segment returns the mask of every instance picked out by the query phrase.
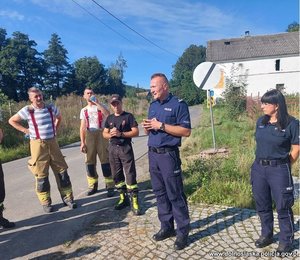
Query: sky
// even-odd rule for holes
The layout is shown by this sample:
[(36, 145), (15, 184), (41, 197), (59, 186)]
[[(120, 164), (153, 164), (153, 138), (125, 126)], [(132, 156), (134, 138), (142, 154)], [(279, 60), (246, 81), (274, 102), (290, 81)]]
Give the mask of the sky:
[(299, 0), (167, 0), (45, 0), (0, 0), (0, 28), (4, 28), (7, 33), (7, 37), (11, 37), (13, 32), (19, 31), (28, 35), (30, 40), (34, 40), (37, 44), (36, 48), (41, 52), (48, 48), (48, 44), (52, 34), (56, 33), (61, 39), (62, 44), (67, 50), (70, 64), (83, 57), (97, 57), (102, 64), (107, 68), (116, 61), (120, 53), (128, 64), (124, 74), (124, 83), (149, 89), (150, 78), (153, 73), (158, 72), (166, 73), (168, 79), (172, 77), (173, 67), (184, 52), (190, 45), (207, 46), (207, 41), (241, 37), (245, 36), (245, 31), (249, 31), (252, 36), (285, 32), (289, 24), (299, 21)]

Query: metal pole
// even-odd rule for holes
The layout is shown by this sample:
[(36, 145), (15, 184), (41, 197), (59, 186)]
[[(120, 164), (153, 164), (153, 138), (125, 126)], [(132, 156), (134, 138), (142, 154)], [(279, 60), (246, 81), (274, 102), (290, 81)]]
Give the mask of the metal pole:
[(208, 97), (209, 103), (210, 113), (211, 125), (212, 129), (213, 145), (215, 151), (216, 149), (215, 133), (214, 123), (213, 116), (213, 111), (212, 107), (210, 88), (208, 91)]

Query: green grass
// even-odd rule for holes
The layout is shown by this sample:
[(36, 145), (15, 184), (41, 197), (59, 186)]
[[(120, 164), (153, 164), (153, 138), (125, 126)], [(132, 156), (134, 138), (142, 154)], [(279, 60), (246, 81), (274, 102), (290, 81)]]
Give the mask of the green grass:
[[(210, 120), (209, 110), (204, 108), (202, 113), (200, 126), (192, 130), (192, 135), (184, 140), (181, 150), (182, 164), (184, 179), (185, 191), (191, 203), (200, 203), (216, 204), (247, 208), (255, 208), (250, 181), (250, 168), (254, 160), (255, 148), (255, 141), (254, 137), (255, 121), (244, 115), (235, 121), (227, 119), (223, 106), (216, 106), (214, 109), (215, 135), (217, 148), (225, 148), (229, 150), (228, 157), (223, 157), (213, 156), (207, 160), (198, 156), (196, 160), (194, 155), (199, 155), (201, 151), (213, 148), (212, 135)], [(294, 174), (298, 174), (299, 170), (299, 162), (292, 166)], [(295, 214), (299, 214), (299, 202), (293, 207)]]
[[(21, 102), (19, 103), (11, 102), (8, 104), (1, 104), (1, 111), (2, 121), (0, 121), (0, 126), (4, 131), (4, 140), (0, 147), (0, 157), (2, 162), (6, 162), (25, 157), (30, 155), (29, 146), (29, 140), (24, 139), (24, 134), (12, 128), (7, 122), (10, 116), (16, 113), (23, 107), (29, 104), (29, 102)], [(59, 97), (53, 103), (60, 109), (62, 116), (62, 121), (57, 134), (57, 139), (60, 146), (62, 146), (79, 141), (80, 141), (79, 133), (80, 121), (79, 115), (81, 110), (86, 104), (82, 97), (71, 94), (71, 95)], [(146, 116), (149, 103), (146, 99), (136, 98), (123, 98), (123, 106), (124, 110), (133, 113), (138, 123), (140, 123)], [(109, 107), (108, 103), (109, 97), (107, 96), (97, 96), (100, 101)], [(27, 126), (26, 122), (24, 122), (24, 126)], [(46, 103), (50, 103), (50, 101), (46, 101)]]

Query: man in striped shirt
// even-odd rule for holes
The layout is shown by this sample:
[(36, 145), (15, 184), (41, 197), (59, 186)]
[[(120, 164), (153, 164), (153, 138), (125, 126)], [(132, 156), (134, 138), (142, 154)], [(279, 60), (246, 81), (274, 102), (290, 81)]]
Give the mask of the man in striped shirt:
[[(51, 167), (54, 173), (59, 191), (64, 204), (68, 206), (72, 209), (77, 207), (76, 203), (74, 202), (71, 182), (67, 170), (68, 167), (62, 154), (55, 137), (57, 129), (61, 121), (61, 116), (57, 108), (53, 104), (47, 105), (44, 102), (42, 92), (37, 88), (33, 87), (28, 90), (29, 99), (31, 103), (30, 105), (24, 107), (9, 119), (9, 124), (26, 135), (29, 135), (30, 141), (31, 158), (28, 162), (28, 167), (35, 177), (36, 183), (36, 192), (42, 206), (46, 213), (52, 212), (53, 208), (51, 204), (49, 174), (49, 166)], [(24, 127), (21, 123), (22, 119), (28, 122), (28, 128)]]

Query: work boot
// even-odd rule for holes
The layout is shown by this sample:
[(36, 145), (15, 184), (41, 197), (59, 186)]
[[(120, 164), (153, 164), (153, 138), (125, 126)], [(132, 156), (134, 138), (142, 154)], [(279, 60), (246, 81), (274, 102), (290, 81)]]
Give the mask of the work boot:
[(3, 217), (1, 217), (0, 220), (0, 227), (2, 226), (4, 228), (11, 228), (15, 227), (15, 223), (9, 221)]
[(108, 188), (107, 191), (107, 197), (113, 197), (114, 195), (114, 188)]
[(255, 242), (255, 246), (258, 248), (262, 248), (267, 246), (273, 243), (274, 242), (273, 240), (273, 236), (266, 237), (260, 236), (259, 239), (258, 238)]
[(131, 193), (130, 195), (131, 205), (131, 209), (135, 216), (136, 215), (141, 215), (141, 211), (139, 205), (138, 198), (138, 194), (136, 193)]
[(65, 200), (64, 203), (64, 205), (70, 207), (68, 208), (73, 209), (77, 208), (77, 204), (72, 200)]
[(89, 188), (87, 192), (86, 193), (87, 196), (90, 196), (96, 193), (98, 189), (98, 183), (96, 183), (92, 186), (94, 187)]
[(130, 203), (127, 193), (123, 192), (120, 192), (120, 196), (119, 200), (115, 206), (115, 210), (120, 210), (128, 206), (130, 206)]
[(3, 217), (3, 212), (4, 208), (3, 203), (0, 207), (0, 227), (7, 228), (11, 228), (15, 227), (15, 223), (9, 221)]
[(53, 212), (53, 208), (52, 205), (43, 205), (43, 209), (45, 213), (48, 213)]

